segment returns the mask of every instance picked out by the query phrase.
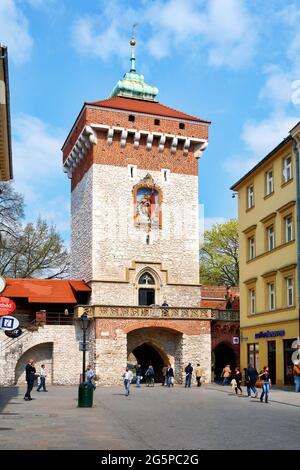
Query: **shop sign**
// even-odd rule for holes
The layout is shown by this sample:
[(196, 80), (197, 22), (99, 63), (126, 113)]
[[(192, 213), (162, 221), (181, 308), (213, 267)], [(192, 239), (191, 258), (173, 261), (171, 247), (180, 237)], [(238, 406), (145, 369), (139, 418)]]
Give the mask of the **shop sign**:
[(16, 309), (16, 305), (14, 301), (6, 297), (1, 297), (0, 295), (0, 316), (12, 314)]
[(261, 332), (255, 334), (255, 339), (261, 338), (265, 338), (281, 336), (285, 336), (285, 330), (279, 330), (275, 331), (271, 331)]

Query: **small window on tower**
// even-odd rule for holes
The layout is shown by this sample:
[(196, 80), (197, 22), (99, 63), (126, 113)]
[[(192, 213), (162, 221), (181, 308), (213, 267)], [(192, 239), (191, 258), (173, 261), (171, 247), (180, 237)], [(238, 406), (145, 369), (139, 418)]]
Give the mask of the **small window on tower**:
[(160, 120), (159, 119), (155, 119), (154, 122), (155, 125), (160, 125)]
[(179, 123), (179, 129), (185, 129), (185, 124), (183, 123)]
[(164, 170), (164, 180), (167, 181), (167, 170)]
[(135, 120), (135, 116), (133, 115), (129, 115), (128, 120), (132, 122), (136, 121)]
[(130, 175), (132, 179), (133, 177), (133, 168), (131, 165), (130, 170)]

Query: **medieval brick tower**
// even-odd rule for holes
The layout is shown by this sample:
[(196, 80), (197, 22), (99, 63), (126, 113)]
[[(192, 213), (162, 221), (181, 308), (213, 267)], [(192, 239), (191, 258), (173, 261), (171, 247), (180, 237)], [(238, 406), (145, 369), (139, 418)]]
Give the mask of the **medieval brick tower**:
[(201, 362), (206, 382), (210, 381), (211, 365), (211, 337), (210, 332), (211, 310), (200, 308), (198, 198), (198, 159), (207, 145), (209, 122), (183, 113), (162, 105), (156, 100), (157, 88), (146, 84), (143, 76), (136, 71), (134, 51), (136, 41), (131, 39), (131, 68), (117, 84), (108, 99), (91, 103), (85, 103), (63, 146), (64, 170), (71, 180), (72, 191), (71, 208), (72, 237), (71, 246), (71, 279), (84, 279), (92, 289), (89, 306), (77, 308), (77, 316), (86, 312), (93, 321), (90, 336), (92, 345), (90, 359), (102, 384), (118, 383), (125, 362), (140, 362), (144, 370), (151, 363), (156, 373), (156, 380), (160, 381), (163, 364), (171, 364), (174, 368), (176, 382), (182, 382), (184, 366), (187, 362)]
[(136, 72), (134, 50), (135, 42), (132, 38), (131, 68), (117, 84), (108, 99), (91, 103), (85, 103), (63, 147), (64, 168), (72, 182), (72, 202), (71, 207), (72, 229), (71, 256), (72, 263), (71, 278), (84, 279), (92, 288), (91, 304), (117, 305), (140, 305), (161, 304), (165, 299), (170, 306), (199, 306), (200, 298), (198, 253), (199, 249), (198, 206), (198, 158), (207, 145), (209, 122), (183, 113), (165, 106), (156, 101), (157, 88), (145, 84), (143, 75)]

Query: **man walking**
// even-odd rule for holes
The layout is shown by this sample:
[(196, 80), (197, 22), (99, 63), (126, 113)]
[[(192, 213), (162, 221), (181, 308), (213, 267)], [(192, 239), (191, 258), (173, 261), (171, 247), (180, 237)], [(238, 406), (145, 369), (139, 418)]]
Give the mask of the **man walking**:
[(256, 368), (255, 368), (250, 364), (249, 363), (248, 367), (245, 372), (245, 378), (247, 386), (247, 393), (248, 397), (251, 397), (251, 391), (255, 394), (254, 396), (256, 399), (258, 394), (255, 385), (258, 375)]
[(140, 364), (137, 364), (136, 367), (136, 387), (139, 388), (140, 388), (140, 385), (142, 377), (142, 369)]
[(129, 396), (130, 392), (130, 384), (132, 379), (132, 375), (128, 368), (127, 366), (124, 373), (122, 377), (123, 377), (123, 381), (125, 390), (125, 396)]
[(167, 385), (169, 388), (172, 384), (172, 388), (174, 385), (174, 371), (170, 364), (167, 368), (166, 377), (167, 375)]
[(33, 388), (35, 377), (36, 370), (34, 366), (34, 362), (31, 358), (25, 368), (26, 374), (27, 390), (24, 397), (24, 400), (28, 400), (28, 401), (32, 400), (31, 396), (30, 394)]
[(189, 387), (190, 389), (191, 387), (191, 383), (193, 368), (191, 364), (192, 363), (188, 363), (187, 367), (185, 369), (186, 377), (185, 384), (185, 388)]
[(195, 371), (196, 379), (197, 383), (197, 387), (200, 387), (201, 385), (202, 370), (199, 363), (198, 363), (196, 368)]
[(43, 386), (43, 391), (46, 392), (48, 392), (48, 390), (46, 390), (46, 379), (47, 375), (46, 371), (45, 366), (44, 364), (41, 365), (40, 374), (40, 383), (37, 389), (37, 392), (39, 392)]

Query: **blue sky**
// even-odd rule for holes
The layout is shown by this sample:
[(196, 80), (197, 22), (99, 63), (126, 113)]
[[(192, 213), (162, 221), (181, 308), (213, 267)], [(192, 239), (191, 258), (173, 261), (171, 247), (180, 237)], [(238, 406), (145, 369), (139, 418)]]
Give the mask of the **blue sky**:
[(237, 216), (237, 199), (232, 199), (229, 187), (287, 135), (292, 126), (300, 119), (300, 1), (262, 0), (144, 0), (109, 0), (0, 0), (0, 41), (8, 46), (13, 139), (13, 157), (16, 189), (25, 195), (27, 220), (34, 220), (39, 214), (55, 223), (65, 239), (69, 239), (70, 182), (62, 170), (60, 149), (84, 101), (94, 101), (106, 98), (115, 84), (129, 68), (130, 47), (128, 43), (133, 23), (138, 23), (136, 30), (137, 70), (145, 75), (146, 82), (160, 89), (158, 98), (161, 103), (193, 115), (212, 121), (209, 144), (199, 164), (199, 202), (203, 204), (207, 228), (214, 222)]

